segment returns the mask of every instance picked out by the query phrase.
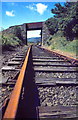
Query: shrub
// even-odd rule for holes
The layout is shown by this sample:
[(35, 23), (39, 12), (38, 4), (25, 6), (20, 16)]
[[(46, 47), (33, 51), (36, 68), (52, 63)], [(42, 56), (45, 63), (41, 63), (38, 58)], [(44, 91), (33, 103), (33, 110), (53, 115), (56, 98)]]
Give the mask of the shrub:
[(21, 40), (17, 37), (12, 34), (2, 34), (2, 37), (0, 39), (1, 39), (0, 42), (2, 39), (2, 45), (3, 47), (6, 46), (10, 46), (8, 47), (13, 46), (14, 47), (21, 44)]

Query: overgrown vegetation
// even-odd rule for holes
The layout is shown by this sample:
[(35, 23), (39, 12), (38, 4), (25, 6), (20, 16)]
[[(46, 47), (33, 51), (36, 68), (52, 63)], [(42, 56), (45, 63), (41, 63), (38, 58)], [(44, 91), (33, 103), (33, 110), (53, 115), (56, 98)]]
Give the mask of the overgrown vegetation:
[(0, 43), (2, 43), (2, 48), (5, 49), (11, 49), (12, 48), (23, 44), (22, 41), (21, 33), (21, 29), (18, 27), (16, 27), (15, 26), (14, 31), (13, 33), (9, 33), (2, 31), (2, 33), (0, 35), (1, 36), (0, 39)]
[(21, 28), (16, 26), (14, 29), (14, 35), (20, 39), (21, 40), (22, 40), (21, 29)]
[(78, 15), (78, 2), (66, 2), (63, 7), (60, 3), (55, 4), (55, 8), (50, 11), (54, 14), (54, 17), (52, 18), (50, 18), (45, 22), (49, 30), (51, 35), (49, 39), (46, 41), (46, 45), (51, 47), (51, 49), (59, 49), (65, 51), (72, 52), (76, 53), (77, 51), (78, 43), (77, 45), (78, 37), (78, 17), (77, 19)]

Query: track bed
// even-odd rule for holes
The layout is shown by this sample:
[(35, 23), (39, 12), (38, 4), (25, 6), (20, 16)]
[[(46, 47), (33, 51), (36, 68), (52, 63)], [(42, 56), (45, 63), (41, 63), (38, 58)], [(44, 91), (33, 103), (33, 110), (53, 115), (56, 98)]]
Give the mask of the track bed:
[[(53, 52), (47, 50), (37, 46), (32, 46), (28, 51), (24, 62), (19, 75), (12, 94), (9, 102), (7, 106), (4, 114), (4, 118), (16, 118), (33, 119), (40, 120), (44, 118), (46, 120), (50, 119), (51, 120), (60, 120), (64, 119), (65, 120), (69, 119), (69, 118), (74, 120), (78, 119), (77, 109), (78, 103), (78, 80), (77, 82), (78, 74), (78, 64), (76, 60), (76, 64), (71, 64), (73, 63), (72, 60), (71, 60), (64, 58), (65, 57), (61, 55), (59, 56)], [(12, 108), (12, 113), (10, 113), (10, 111)]]
[(64, 58), (63, 57), (59, 57), (53, 53), (50, 53), (45, 50), (42, 49), (37, 47), (33, 47), (32, 49), (33, 57), (33, 63), (35, 74), (35, 82), (37, 86), (39, 96), (40, 104), (38, 107), (39, 117), (41, 119), (43, 118), (48, 119), (48, 118), (52, 119), (57, 118), (57, 119), (62, 118), (76, 118), (77, 111), (76, 106), (78, 101), (77, 100), (78, 89), (77, 74), (77, 66), (72, 64), (69, 60), (64, 60)]

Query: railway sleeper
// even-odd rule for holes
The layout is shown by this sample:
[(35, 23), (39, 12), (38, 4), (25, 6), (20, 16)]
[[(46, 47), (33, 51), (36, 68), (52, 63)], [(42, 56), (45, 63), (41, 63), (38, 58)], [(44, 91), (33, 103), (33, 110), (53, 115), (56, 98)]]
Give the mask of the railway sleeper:
[[(45, 69), (41, 70), (39, 68), (35, 70), (33, 66), (33, 63), (32, 56), (38, 53), (40, 54), (38, 55), (40, 56), (44, 54), (45, 50), (41, 51), (43, 50), (41, 49), (43, 48), (38, 48), (33, 46), (32, 48), (32, 52), (29, 48), (29, 50), (19, 75), (15, 86), (11, 96), (10, 100), (6, 109), (4, 113), (3, 119), (8, 118), (12, 118), (17, 119), (21, 118), (28, 119), (35, 119), (40, 120), (44, 118), (45, 119), (55, 119), (60, 120), (64, 118), (65, 119), (70, 119), (68, 118), (74, 119), (78, 118), (77, 111), (75, 103), (76, 103), (76, 93), (78, 86), (73, 86), (69, 85), (65, 86), (64, 85), (46, 86), (38, 86), (35, 81), (35, 76), (36, 72), (61, 72), (65, 73), (67, 72), (63, 70), (58, 71), (50, 70)], [(70, 71), (66, 71), (70, 73), (76, 72), (77, 74), (77, 71), (68, 70)], [(48, 54), (46, 51), (45, 56)], [(39, 50), (39, 49), (41, 50), (39, 53)], [(57, 98), (59, 98), (58, 100), (57, 102)], [(50, 103), (53, 102), (52, 104)], [(71, 94), (70, 92), (71, 90)], [(45, 106), (44, 104), (45, 102)]]

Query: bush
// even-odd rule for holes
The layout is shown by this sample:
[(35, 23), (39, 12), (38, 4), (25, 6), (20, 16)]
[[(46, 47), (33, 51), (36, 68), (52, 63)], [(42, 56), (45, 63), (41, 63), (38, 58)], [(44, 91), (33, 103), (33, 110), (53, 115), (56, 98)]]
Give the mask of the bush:
[(71, 52), (78, 53), (78, 42), (77, 44), (78, 41), (76, 40), (71, 41), (73, 42), (68, 42), (70, 43), (65, 46), (65, 50)]
[[(72, 41), (67, 41), (66, 38), (64, 36), (61, 37), (61, 34), (59, 33), (59, 36), (58, 33), (52, 37), (52, 39), (51, 39), (51, 45), (50, 45), (52, 50), (61, 50), (61, 51), (69, 52), (69, 53), (73, 53), (77, 55), (78, 52), (78, 40), (76, 39)], [(57, 37), (58, 36), (58, 37)]]
[(2, 39), (2, 45), (3, 47), (6, 46), (10, 47), (11, 46), (15, 47), (16, 46), (21, 44), (22, 43), (20, 39), (12, 34), (2, 34), (2, 38), (1, 36), (0, 40), (1, 38), (0, 42)]
[(77, 36), (78, 38), (78, 19), (77, 15), (78, 9), (77, 11), (78, 2), (72, 2), (74, 3), (70, 2), (66, 2), (63, 7), (60, 3), (56, 3), (55, 5), (55, 9), (54, 7), (51, 11), (54, 15), (54, 17), (53, 18), (49, 18), (49, 19), (45, 21), (47, 22), (45, 22), (49, 30), (51, 35), (53, 35), (60, 30), (63, 32), (63, 36), (66, 37), (67, 40), (70, 41), (74, 40)]

